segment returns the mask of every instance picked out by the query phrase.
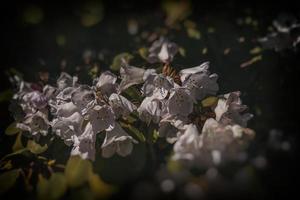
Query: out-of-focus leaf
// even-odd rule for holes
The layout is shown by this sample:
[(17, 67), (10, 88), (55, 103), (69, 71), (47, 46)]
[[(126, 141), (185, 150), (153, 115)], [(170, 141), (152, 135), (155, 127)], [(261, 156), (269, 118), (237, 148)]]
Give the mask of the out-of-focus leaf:
[(188, 0), (186, 1), (178, 1), (166, 0), (162, 2), (162, 8), (165, 13), (166, 13), (167, 17), (166, 22), (168, 25), (172, 25), (183, 20), (189, 15), (191, 14), (191, 8), (190, 3)]
[(257, 54), (261, 53), (262, 49), (261, 47), (256, 47), (250, 50), (250, 54)]
[(104, 11), (103, 6), (101, 1), (91, 0), (84, 2), (83, 6), (82, 4), (81, 17), (81, 24), (86, 27), (91, 27), (97, 24), (102, 20), (104, 15)]
[(12, 167), (12, 162), (13, 161), (9, 160), (3, 164), (3, 167), (2, 165), (0, 169), (3, 170), (10, 170), (13, 166)]
[(0, 194), (2, 194), (9, 190), (15, 183), (18, 177), (19, 177), (20, 171), (19, 169), (15, 169), (10, 171), (5, 172), (0, 175)]
[(19, 133), (16, 138), (14, 145), (12, 147), (13, 152), (15, 152), (21, 149), (24, 149), (24, 147), (22, 143), (22, 133)]
[(172, 172), (170, 173), (175, 173), (180, 171), (181, 170), (181, 166), (179, 162), (171, 159), (170, 158), (167, 164), (167, 167), (168, 171)]
[(23, 21), (26, 23), (35, 25), (41, 23), (44, 17), (44, 15), (43, 11), (39, 6), (33, 5), (31, 5), (26, 7), (23, 13)]
[(131, 54), (124, 52), (125, 53), (121, 53), (115, 56), (112, 63), (110, 67), (111, 70), (115, 71), (119, 71), (121, 64), (121, 60), (122, 58), (129, 62), (133, 57)]
[(179, 50), (179, 54), (183, 57), (187, 56), (186, 55), (186, 50), (182, 47), (180, 47)]
[(202, 106), (205, 107), (210, 107), (216, 105), (216, 104), (218, 100), (218, 98), (213, 96), (209, 97), (208, 97), (201, 101)]
[(159, 132), (155, 129), (154, 128), (153, 135), (153, 142), (156, 142), (159, 137)]
[(92, 170), (92, 166), (90, 161), (88, 160), (81, 159), (79, 156), (71, 156), (68, 161), (66, 165), (65, 172), (65, 177), (66, 175), (67, 182), (70, 187), (77, 187), (85, 183), (88, 179), (88, 177)]
[(261, 60), (262, 60), (262, 55), (258, 55), (245, 62), (240, 65), (241, 68), (247, 67)]
[(21, 149), (15, 152), (8, 154), (1, 158), (0, 162), (6, 159), (6, 158), (16, 155), (23, 154), (27, 155), (25, 154), (30, 152), (28, 150), (27, 148), (22, 148), (24, 149)]
[(207, 54), (208, 49), (206, 47), (202, 49), (202, 53), (203, 55)]
[(64, 46), (66, 43), (66, 39), (65, 35), (61, 34), (60, 34), (56, 36), (56, 42), (58, 46)]
[(146, 140), (144, 134), (136, 128), (130, 124), (124, 123), (125, 122), (120, 122), (121, 126), (128, 129), (131, 133), (135, 134), (137, 137), (141, 142), (145, 142)]
[(147, 48), (143, 47), (141, 48), (139, 48), (138, 51), (139, 55), (144, 59), (147, 60), (148, 50)]
[(187, 31), (188, 37), (199, 40), (201, 38), (201, 34), (200, 31), (194, 28), (188, 28)]
[(63, 196), (67, 189), (67, 184), (66, 179), (63, 173), (53, 173), (48, 181), (47, 179), (46, 179), (40, 175), (39, 176), (39, 180), (37, 186), (37, 195), (38, 199), (55, 200), (60, 198)]
[(94, 174), (96, 173), (91, 173), (88, 180), (89, 184), (89, 185), (91, 189), (95, 195), (95, 196), (100, 198), (103, 199), (107, 199), (113, 192), (113, 187), (110, 185), (104, 182), (99, 176), (100, 175)]
[(128, 95), (131, 99), (141, 101), (142, 99), (142, 97), (140, 93), (136, 87), (131, 87), (127, 88), (124, 92), (127, 96)]
[(16, 128), (16, 122), (11, 123), (6, 129), (5, 132), (6, 135), (14, 135), (20, 132), (20, 129)]
[(44, 152), (48, 149), (48, 145), (46, 144), (42, 146), (34, 141), (35, 140), (28, 140), (27, 145), (27, 149), (34, 154), (40, 154)]
[(13, 94), (12, 90), (9, 89), (1, 92), (0, 93), (0, 104), (2, 102), (9, 101), (11, 98)]

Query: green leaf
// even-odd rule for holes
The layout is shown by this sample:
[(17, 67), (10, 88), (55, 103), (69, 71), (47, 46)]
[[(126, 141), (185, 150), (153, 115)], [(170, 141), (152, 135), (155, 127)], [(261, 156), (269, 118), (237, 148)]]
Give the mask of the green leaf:
[(138, 139), (142, 142), (145, 142), (146, 140), (144, 134), (136, 128), (130, 124), (124, 123), (125, 122), (120, 122), (121, 126), (127, 129), (132, 133), (136, 135)]
[(128, 63), (133, 57), (134, 56), (130, 54), (125, 52), (126, 53), (121, 53), (114, 57), (113, 62), (110, 67), (111, 70), (115, 71), (119, 71), (121, 64), (121, 59), (124, 58)]
[(91, 173), (92, 169), (92, 166), (90, 161), (81, 159), (79, 156), (71, 156), (68, 161), (66, 165), (65, 171), (65, 175), (67, 180), (68, 185), (71, 187), (77, 187), (85, 183), (88, 179), (89, 173)]
[(104, 182), (100, 177), (100, 176), (94, 173), (91, 173), (88, 180), (91, 191), (92, 190), (96, 197), (103, 199), (107, 199), (113, 192), (114, 188), (110, 185)]
[(201, 101), (201, 103), (203, 107), (210, 107), (216, 105), (218, 101), (218, 98), (213, 96), (209, 96), (211, 97), (208, 97)]
[(2, 194), (9, 190), (15, 183), (18, 177), (19, 177), (20, 171), (19, 169), (15, 169), (10, 171), (4, 172), (4, 173), (0, 175), (0, 194)]
[(29, 153), (28, 149), (26, 148), (22, 148), (24, 149), (21, 149), (15, 152), (8, 154), (1, 158), (0, 162), (4, 160), (9, 157), (16, 155), (22, 154)]
[(144, 59), (147, 60), (148, 53), (148, 49), (144, 47), (140, 48), (138, 50), (139, 55)]
[(66, 179), (63, 173), (53, 173), (50, 178), (49, 180), (45, 179), (43, 176), (39, 175), (39, 180), (37, 186), (37, 195), (38, 199), (56, 200), (57, 199), (61, 198), (65, 193), (67, 189), (67, 184)]
[(6, 129), (5, 132), (6, 135), (11, 135), (9, 136), (14, 135), (20, 132), (21, 130), (17, 128), (16, 127), (16, 122), (11, 123)]
[(201, 38), (201, 34), (200, 31), (194, 28), (188, 28), (187, 31), (188, 37), (199, 40)]
[(12, 147), (13, 152), (15, 152), (19, 150), (24, 149), (24, 147), (22, 143), (22, 133), (19, 133), (16, 138), (14, 145)]
[(40, 145), (33, 140), (28, 140), (27, 144), (27, 148), (31, 153), (36, 154), (40, 154), (44, 152), (48, 149), (48, 145), (46, 144), (43, 146)]

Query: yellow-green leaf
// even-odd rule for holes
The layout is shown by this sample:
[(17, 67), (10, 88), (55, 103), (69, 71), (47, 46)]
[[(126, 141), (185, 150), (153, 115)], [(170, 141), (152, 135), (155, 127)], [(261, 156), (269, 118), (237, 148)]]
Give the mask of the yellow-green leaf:
[(48, 149), (48, 145), (46, 144), (42, 146), (34, 141), (35, 140), (28, 140), (27, 144), (27, 148), (31, 153), (36, 154), (40, 154), (44, 152)]
[(17, 179), (19, 176), (20, 171), (19, 169), (15, 169), (10, 171), (4, 172), (4, 173), (0, 175), (0, 194), (2, 194), (9, 190), (15, 183)]
[(24, 147), (22, 143), (22, 133), (19, 133), (16, 138), (14, 145), (12, 147), (13, 152), (15, 152), (21, 149), (24, 149)]
[(139, 54), (142, 58), (147, 60), (148, 50), (147, 48), (143, 47), (139, 49), (138, 52)]
[(85, 183), (88, 179), (88, 177), (92, 170), (92, 166), (90, 161), (81, 159), (79, 156), (71, 156), (68, 161), (66, 165), (65, 172), (67, 183), (70, 187), (77, 187)]
[(55, 200), (61, 198), (65, 193), (67, 189), (67, 184), (66, 179), (63, 173), (53, 173), (50, 178), (49, 180), (45, 179), (43, 176), (39, 175), (39, 180), (37, 186), (37, 195), (38, 199), (49, 200)]
[(114, 71), (118, 71), (120, 68), (121, 64), (121, 60), (122, 58), (126, 60), (126, 61), (130, 61), (133, 57), (131, 54), (124, 52), (126, 53), (121, 53), (115, 56), (112, 63), (110, 67), (110, 69)]
[(205, 107), (209, 107), (213, 106), (217, 104), (218, 98), (213, 96), (209, 97), (208, 97), (201, 101), (202, 106)]
[(20, 132), (20, 129), (16, 128), (16, 122), (11, 123), (6, 129), (5, 132), (6, 135), (14, 135)]
[(90, 188), (96, 196), (102, 199), (107, 199), (113, 192), (114, 188), (110, 185), (104, 182), (99, 176), (100, 175), (94, 174), (96, 173), (91, 173), (88, 180)]

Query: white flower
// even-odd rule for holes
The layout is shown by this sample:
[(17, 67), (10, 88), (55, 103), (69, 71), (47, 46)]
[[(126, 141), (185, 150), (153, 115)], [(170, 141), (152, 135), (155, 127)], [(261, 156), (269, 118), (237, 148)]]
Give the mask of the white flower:
[(155, 41), (149, 49), (148, 62), (152, 63), (161, 62), (166, 63), (170, 63), (173, 59), (173, 58), (178, 51), (178, 46), (174, 43), (170, 42), (166, 39), (162, 37), (159, 40)]
[(93, 130), (91, 123), (88, 123), (85, 128), (83, 133), (79, 136), (74, 135), (73, 138), (74, 143), (73, 146), (71, 153), (72, 156), (79, 155), (82, 159), (86, 159), (95, 160), (95, 148), (96, 138), (96, 134)]
[(167, 108), (168, 112), (172, 115), (181, 115), (186, 116), (190, 114), (193, 110), (193, 100), (191, 96), (188, 93), (185, 88), (176, 88), (172, 90), (169, 98), (167, 102)]
[(185, 82), (189, 77), (190, 75), (200, 73), (208, 73), (209, 66), (209, 62), (205, 62), (200, 65), (195, 67), (184, 69), (180, 71), (179, 71), (178, 75), (179, 74), (181, 81), (181, 82)]
[(130, 86), (138, 84), (143, 83), (144, 74), (146, 70), (144, 69), (132, 66), (131, 66), (123, 59), (122, 58), (120, 70), (121, 80), (120, 87), (120, 91), (122, 91), (130, 87)]
[(117, 76), (109, 71), (104, 71), (106, 72), (101, 73), (100, 77), (97, 79), (95, 80), (97, 81), (96, 86), (97, 89), (100, 90), (101, 94), (107, 96), (108, 98), (110, 94), (117, 92), (118, 86), (117, 82), (116, 84), (117, 78)]
[(35, 113), (27, 114), (25, 118), (21, 123), (17, 123), (16, 127), (22, 130), (30, 132), (31, 135), (36, 135), (40, 134), (45, 136), (46, 134), (47, 136), (49, 126), (49, 122), (46, 114), (41, 112), (42, 111), (38, 111)]
[(63, 117), (54, 119), (51, 124), (52, 128), (52, 129), (56, 134), (58, 136), (62, 139), (64, 140), (67, 145), (71, 145), (73, 142), (73, 137), (74, 135), (78, 136), (82, 134), (82, 132), (81, 128), (83, 120), (83, 116), (78, 112), (76, 112), (74, 113), (68, 117)]
[(160, 117), (162, 113), (162, 109), (163, 105), (162, 101), (159, 100), (154, 98), (153, 96), (144, 98), (141, 104), (137, 110), (139, 114), (140, 119), (145, 122), (149, 124), (152, 120), (154, 123), (158, 123), (160, 119)]
[(197, 154), (200, 150), (201, 146), (199, 134), (199, 132), (195, 124), (189, 124), (185, 126), (183, 132), (183, 133), (173, 147), (174, 153), (173, 159), (178, 160), (183, 160), (192, 161), (196, 158)]
[(27, 113), (30, 112), (34, 112), (39, 109), (45, 108), (47, 104), (47, 99), (41, 92), (37, 91), (31, 91), (33, 92), (29, 92), (23, 95), (22, 99), (20, 103), (20, 104), (25, 112), (27, 111)]
[(137, 109), (137, 107), (129, 101), (129, 100), (122, 96), (115, 93), (112, 93), (109, 98), (109, 102), (113, 110), (116, 115), (117, 118), (121, 116), (127, 116), (132, 112)]
[(247, 106), (242, 104), (242, 102), (240, 98), (240, 92), (233, 92), (226, 94), (221, 98), (219, 98), (218, 103), (215, 109), (216, 119), (218, 121), (225, 125), (230, 124), (237, 124), (243, 127), (247, 126), (248, 119), (249, 121), (253, 116), (252, 114), (248, 113), (243, 113), (247, 108)]
[(154, 98), (161, 99), (165, 99), (169, 93), (169, 92), (173, 87), (174, 89), (174, 80), (171, 78), (162, 74), (151, 74), (147, 79), (144, 84), (142, 88), (142, 93), (146, 96), (150, 96), (152, 95), (156, 97)]
[(68, 74), (64, 72), (62, 72), (60, 76), (57, 80), (57, 86), (59, 90), (62, 90), (66, 88), (67, 87), (73, 87), (76, 83), (78, 79), (77, 77), (73, 77)]
[(52, 107), (55, 111), (53, 114), (59, 117), (68, 117), (70, 116), (74, 113), (80, 110), (75, 106), (73, 102), (68, 102), (66, 103), (65, 103), (57, 105), (51, 105)]
[[(235, 159), (240, 151), (245, 148), (249, 140), (253, 138), (254, 132), (250, 129), (244, 128), (238, 125), (224, 125), (211, 118), (207, 119), (203, 127), (201, 137), (200, 135), (202, 141), (203, 147), (202, 146), (203, 151), (211, 152), (212, 156), (216, 155), (217, 151), (219, 159), (213, 158), (211, 159), (215, 162), (221, 160)], [(219, 163), (214, 163), (217, 164)]]
[(93, 132), (97, 133), (107, 129), (112, 129), (115, 125), (115, 115), (111, 107), (107, 105), (99, 106), (101, 105), (96, 105), (92, 108), (91, 108), (87, 114), (88, 114), (88, 119), (90, 122), (92, 126)]
[(178, 138), (181, 134), (181, 132), (180, 130), (184, 129), (184, 125), (186, 125), (188, 121), (187, 117), (186, 117), (179, 115), (174, 115), (166, 114), (166, 115), (162, 117), (161, 121), (159, 123), (159, 127), (158, 134), (159, 132), (159, 137), (165, 137), (167, 141), (167, 142), (172, 143), (176, 142)]
[(200, 100), (204, 98), (209, 95), (215, 95), (219, 89), (219, 87), (217, 83), (218, 75), (216, 74), (210, 74), (208, 70), (209, 64), (210, 63), (206, 62), (201, 65), (196, 67), (195, 67), (183, 70), (179, 72), (182, 83), (182, 86), (185, 87), (190, 90), (191, 95), (197, 100)]
[(123, 157), (127, 156), (132, 153), (133, 145), (132, 143), (138, 143), (138, 142), (125, 132), (122, 128), (118, 123), (116, 123), (114, 128), (110, 131), (106, 131), (106, 136), (104, 141), (101, 147), (102, 149), (102, 156), (106, 158), (108, 158), (112, 156), (116, 153), (119, 155)]
[(72, 92), (72, 98), (71, 96), (72, 101), (81, 111), (85, 111), (85, 110), (90, 108), (95, 100), (95, 96), (94, 92), (89, 86), (85, 85), (82, 85), (80, 86), (73, 91), (75, 92)]

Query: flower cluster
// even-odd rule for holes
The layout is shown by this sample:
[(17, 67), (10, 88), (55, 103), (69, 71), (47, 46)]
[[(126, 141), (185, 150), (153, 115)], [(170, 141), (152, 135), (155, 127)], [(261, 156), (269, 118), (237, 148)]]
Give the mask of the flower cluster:
[[(154, 125), (160, 137), (165, 138), (167, 142), (173, 144), (174, 151), (173, 160), (190, 161), (204, 165), (218, 164), (223, 160), (236, 155), (253, 135), (253, 131), (246, 128), (248, 120), (252, 118), (251, 114), (245, 112), (247, 108), (241, 101), (239, 92), (233, 92), (223, 95), (217, 95), (219, 88), (217, 81), (219, 75), (209, 72), (209, 62), (205, 62), (198, 66), (177, 71), (172, 68), (170, 64), (178, 49), (177, 45), (161, 37), (149, 49), (148, 61), (162, 63), (161, 69), (147, 69), (131, 66), (125, 59), (121, 60), (120, 73), (120, 82), (116, 75), (109, 71), (102, 72), (100, 76), (94, 80), (92, 86), (80, 84), (77, 77), (63, 72), (57, 80), (56, 86), (46, 85), (41, 88), (20, 80), (19, 90), (14, 97), (20, 106), (23, 113), (17, 120), (17, 127), (36, 137), (48, 134), (50, 126), (53, 133), (62, 139), (66, 145), (72, 146), (71, 155), (79, 155), (85, 159), (95, 160), (97, 134), (106, 134), (101, 150), (103, 157), (110, 157), (116, 153), (121, 156), (127, 156), (133, 151), (133, 144), (138, 142), (122, 128), (120, 120), (125, 119), (134, 111), (142, 123)], [(131, 87), (139, 87), (143, 99), (137, 106), (121, 94)]]
[(293, 16), (285, 14), (282, 14), (275, 20), (273, 22), (274, 31), (268, 35), (264, 37), (258, 39), (258, 41), (264, 48), (269, 49), (273, 49), (276, 51), (281, 51), (287, 49), (293, 48), (297, 49), (300, 42), (300, 25), (296, 18)]

